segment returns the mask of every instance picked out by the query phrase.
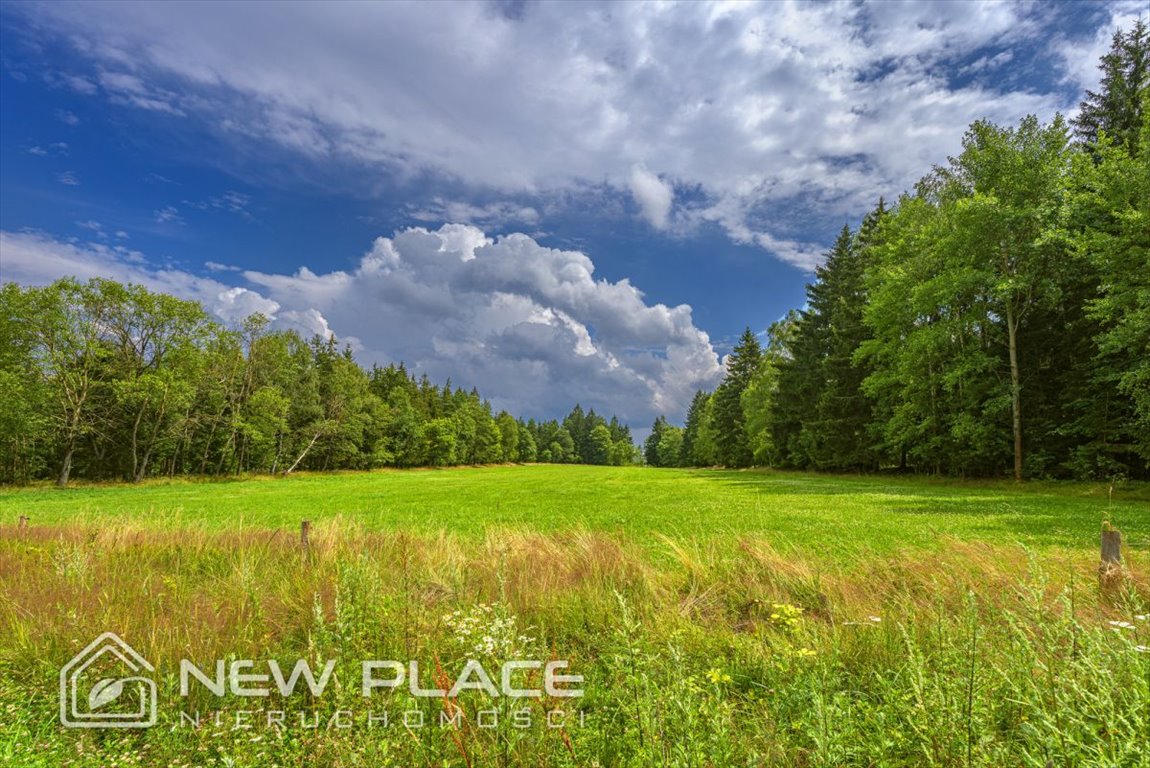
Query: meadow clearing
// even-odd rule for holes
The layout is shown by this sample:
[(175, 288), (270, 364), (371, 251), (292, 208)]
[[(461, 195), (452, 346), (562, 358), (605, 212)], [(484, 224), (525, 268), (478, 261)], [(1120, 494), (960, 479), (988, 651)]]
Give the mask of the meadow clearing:
[[(1150, 760), (1150, 493), (1146, 486), (947, 481), (902, 477), (543, 465), (109, 485), (0, 490), (0, 763), (21, 766), (695, 765), (861, 766), (1146, 766)], [(59, 725), (59, 672), (69, 658), (105, 630), (118, 633), (155, 666), (160, 722), (141, 730), (72, 730)], [(360, 659), (418, 659), (429, 685), (449, 686), (469, 658), (496, 672), (510, 658), (565, 660), (582, 679), (583, 697), (515, 699), (467, 690), (455, 698), (413, 698), (404, 690), (360, 693)], [(178, 660), (249, 659), (336, 661), (332, 681), (321, 696), (214, 697), (202, 685), (181, 696)], [(1104, 519), (1124, 532), (1124, 573), (1100, 586), (1098, 539)], [(305, 518), (313, 523), (305, 550), (298, 529)], [(538, 669), (522, 678), (538, 685)]]

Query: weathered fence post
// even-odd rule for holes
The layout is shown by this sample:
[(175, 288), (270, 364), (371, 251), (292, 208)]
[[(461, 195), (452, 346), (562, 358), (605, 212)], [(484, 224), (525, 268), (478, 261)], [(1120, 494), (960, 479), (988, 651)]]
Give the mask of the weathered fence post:
[(1121, 562), (1121, 532), (1108, 526), (1101, 531), (1101, 561), (1099, 567), (1099, 575), (1100, 587), (1105, 591), (1111, 591), (1116, 589), (1123, 583), (1124, 577)]
[(306, 551), (309, 547), (309, 536), (311, 525), (311, 520), (304, 520), (301, 522), (300, 533), (300, 540), (301, 548)]
[(1110, 530), (1103, 530), (1101, 534), (1101, 559), (1103, 567), (1119, 567), (1121, 563), (1121, 531), (1112, 529)]

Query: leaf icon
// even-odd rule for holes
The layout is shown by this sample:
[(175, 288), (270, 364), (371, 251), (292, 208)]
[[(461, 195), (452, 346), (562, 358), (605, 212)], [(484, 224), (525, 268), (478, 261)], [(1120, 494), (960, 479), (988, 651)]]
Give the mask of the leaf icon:
[(124, 681), (117, 679), (103, 679), (94, 684), (89, 694), (88, 699), (89, 709), (93, 711), (115, 700), (120, 697), (123, 691)]

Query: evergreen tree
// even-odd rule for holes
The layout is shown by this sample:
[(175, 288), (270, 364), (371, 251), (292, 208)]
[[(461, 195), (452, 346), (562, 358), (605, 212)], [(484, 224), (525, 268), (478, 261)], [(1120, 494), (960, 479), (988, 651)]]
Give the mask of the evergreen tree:
[(697, 453), (700, 433), (710, 397), (704, 390), (698, 390), (693, 397), (686, 415), (680, 454), (680, 466), (704, 466)]
[(1093, 438), (1094, 448), (1087, 453), (1101, 453), (1101, 460), (1090, 461), (1104, 471), (1096, 474), (1139, 469), (1130, 454), (1141, 455), (1141, 471), (1150, 470), (1150, 122), (1144, 109), (1140, 137), (1132, 152), (1106, 141), (1097, 147), (1096, 162), (1076, 162), (1073, 177), (1075, 218), (1082, 224), (1073, 236), (1077, 255), (1098, 272), (1098, 289), (1093, 299), (1087, 302), (1084, 310), (1095, 324), (1095, 352), (1088, 362), (1093, 375), (1090, 386), (1080, 397), (1081, 409), (1094, 424), (1084, 431)]
[(661, 465), (658, 451), (658, 447), (664, 433), (669, 427), (663, 415), (659, 415), (654, 421), (651, 432), (644, 443), (644, 460), (647, 465), (656, 467)]
[[(811, 364), (813, 402), (809, 418), (801, 426), (799, 443), (804, 454), (803, 464), (826, 470), (858, 469), (874, 465), (867, 446), (866, 430), (871, 420), (871, 403), (860, 387), (867, 373), (866, 367), (855, 361), (855, 353), (869, 334), (861, 318), (866, 302), (864, 279), (866, 250), (845, 226), (825, 263), (816, 269), (816, 282), (808, 287), (809, 321), (802, 326), (803, 331), (816, 333), (817, 357)], [(883, 212), (881, 202), (872, 219), (880, 218)], [(868, 223), (872, 230), (877, 224), (873, 221)]]
[(1106, 133), (1115, 144), (1133, 154), (1145, 113), (1147, 93), (1150, 89), (1150, 33), (1144, 20), (1139, 17), (1127, 33), (1119, 30), (1114, 33), (1110, 50), (1101, 59), (1099, 68), (1102, 74), (1100, 92), (1088, 91), (1080, 106), (1079, 115), (1072, 121), (1076, 136), (1089, 146), (1097, 145), (1101, 134)]
[(745, 417), (741, 398), (761, 362), (762, 350), (757, 338), (747, 327), (727, 360), (727, 374), (714, 395), (713, 411), (718, 457), (720, 464), (731, 467), (749, 467), (753, 459), (745, 427)]

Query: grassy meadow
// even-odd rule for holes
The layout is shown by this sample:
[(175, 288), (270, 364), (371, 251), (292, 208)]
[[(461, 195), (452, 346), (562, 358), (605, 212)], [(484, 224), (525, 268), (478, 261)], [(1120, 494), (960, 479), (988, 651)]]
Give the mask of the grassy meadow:
[[(19, 766), (1037, 766), (1148, 766), (1150, 758), (1150, 490), (1143, 486), (942, 481), (917, 478), (546, 465), (173, 482), (0, 490), (0, 764)], [(117, 632), (156, 666), (160, 723), (147, 730), (70, 730), (59, 725), (58, 671), (74, 653), (108, 629)], [(450, 684), (469, 658), (494, 671), (509, 658), (570, 660), (571, 672), (583, 675), (584, 697), (516, 700), (468, 690), (456, 698), (413, 699), (405, 691), (360, 695), (360, 659), (418, 659), (430, 682)], [(215, 659), (336, 660), (333, 681), (322, 697), (216, 698), (199, 689), (182, 698), (177, 667), (184, 657), (207, 669)], [(1104, 519), (1124, 533), (1124, 570), (1099, 581), (1098, 538)], [(299, 523), (313, 520), (308, 549), (299, 546)], [(392, 714), (387, 726), (366, 717), (385, 710)], [(286, 712), (286, 723), (267, 723), (271, 711)], [(189, 725), (180, 712), (200, 713), (199, 725)]]

